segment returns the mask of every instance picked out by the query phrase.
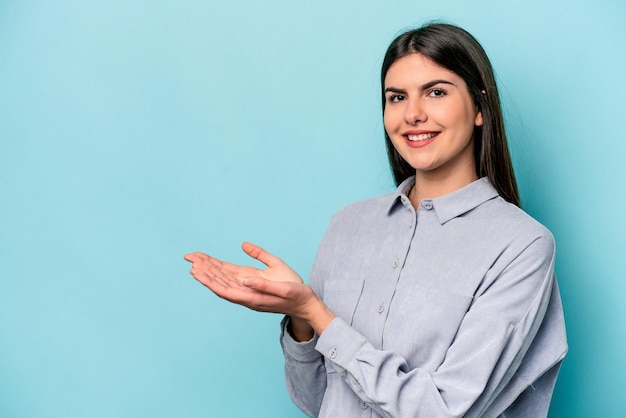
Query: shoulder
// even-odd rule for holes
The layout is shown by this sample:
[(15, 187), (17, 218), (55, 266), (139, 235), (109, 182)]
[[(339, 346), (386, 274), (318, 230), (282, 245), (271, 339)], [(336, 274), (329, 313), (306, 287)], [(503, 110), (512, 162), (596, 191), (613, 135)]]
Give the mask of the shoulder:
[(357, 223), (362, 224), (368, 224), (373, 221), (379, 221), (386, 218), (393, 203), (396, 197), (395, 192), (383, 195), (366, 199), (349, 204), (332, 215), (330, 223), (331, 227), (338, 227), (350, 225)]
[(506, 201), (502, 197), (498, 197), (489, 202), (490, 208), (489, 212), (493, 223), (502, 228), (504, 228), (512, 234), (529, 238), (541, 238), (546, 241), (554, 244), (554, 237), (549, 229), (522, 209)]
[(519, 207), (507, 202), (500, 197), (496, 197), (487, 203), (476, 215), (479, 219), (480, 228), (476, 233), (473, 245), (478, 248), (490, 248), (495, 251), (493, 268), (497, 269), (497, 265), (503, 268), (512, 263), (530, 264), (527, 268), (540, 264), (553, 265), (556, 250), (556, 246), (554, 237), (550, 230)]

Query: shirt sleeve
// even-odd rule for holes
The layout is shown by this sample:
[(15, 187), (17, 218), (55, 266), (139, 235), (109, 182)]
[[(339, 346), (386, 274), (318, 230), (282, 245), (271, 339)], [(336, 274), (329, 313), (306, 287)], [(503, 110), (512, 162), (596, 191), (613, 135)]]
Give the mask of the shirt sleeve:
[[(280, 341), (285, 361), (285, 376), (288, 393), (295, 405), (310, 417), (318, 417), (327, 385), (327, 378), (325, 364), (323, 355), (315, 349), (319, 337), (316, 333), (310, 341), (302, 342), (295, 341), (288, 332), (289, 317), (285, 317), (281, 323), (281, 330)], [(331, 240), (326, 233), (318, 249), (317, 255), (310, 274), (309, 283), (316, 294), (323, 299), (323, 295), (321, 287), (322, 277), (326, 277), (328, 266), (324, 260), (328, 260), (333, 251)]]
[(318, 338), (316, 334), (310, 341), (302, 342), (295, 341), (288, 332), (289, 317), (285, 317), (281, 323), (281, 335), (280, 340), (285, 360), (285, 375), (288, 392), (293, 402), (306, 414), (310, 417), (318, 417), (326, 386), (326, 370), (324, 366), (323, 357), (315, 348)]
[(539, 236), (524, 248), (508, 265), (487, 276), (464, 318), (442, 364), (433, 372), (418, 368), (410, 369), (406, 360), (395, 352), (376, 349), (367, 339), (339, 317), (334, 319), (315, 343), (316, 350), (330, 361), (356, 395), (383, 417), (468, 417), (487, 416), (485, 412), (506, 386), (520, 365), (542, 322), (547, 308), (554, 282), (554, 242), (552, 236)]

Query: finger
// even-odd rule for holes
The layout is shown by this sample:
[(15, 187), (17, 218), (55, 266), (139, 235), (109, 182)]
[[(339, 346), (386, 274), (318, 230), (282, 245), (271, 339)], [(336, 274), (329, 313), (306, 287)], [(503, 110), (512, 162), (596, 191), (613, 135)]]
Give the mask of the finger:
[(229, 263), (203, 253), (198, 252), (185, 255), (185, 259), (195, 265), (200, 266), (205, 266), (214, 268), (230, 274), (235, 277), (240, 281), (245, 277), (252, 277), (260, 275), (261, 271), (257, 268), (240, 266), (235, 264)]
[(211, 261), (217, 263), (223, 263), (222, 261), (216, 258), (201, 252), (195, 252), (187, 254), (183, 257), (188, 261), (195, 262), (206, 262)]
[(278, 264), (283, 263), (281, 259), (273, 255), (262, 248), (258, 246), (248, 242), (243, 242), (242, 247), (243, 251), (250, 256), (258, 260), (264, 264), (270, 266)]
[(240, 282), (245, 278), (256, 277), (260, 276), (261, 271), (255, 268), (249, 267), (244, 267), (221, 261), (211, 257), (196, 264), (200, 267), (216, 272), (216, 274), (222, 274), (227, 276)]
[(231, 263), (225, 262), (212, 256), (202, 253), (197, 252), (188, 255), (184, 257), (193, 263), (205, 264), (208, 265), (212, 265), (221, 270), (231, 272), (229, 273), (236, 274), (242, 267)]
[(204, 254), (196, 252), (195, 252), (193, 253), (189, 253), (184, 256), (184, 258), (185, 260), (193, 263), (193, 262), (197, 262), (201, 260), (203, 258), (200, 256)]
[(289, 296), (290, 292), (288, 289), (290, 283), (284, 283), (286, 289), (281, 290), (281, 286), (276, 287), (272, 286), (273, 282), (260, 278), (250, 279), (246, 286), (242, 285), (227, 274), (209, 269), (197, 268), (192, 268), (192, 274), (197, 280), (219, 297), (230, 302), (235, 303), (256, 311), (266, 312), (289, 313), (292, 305), (296, 301), (289, 301), (285, 295)]
[[(231, 286), (228, 281), (224, 282), (220, 279), (202, 271), (197, 274), (197, 280), (219, 297), (230, 302), (234, 303), (259, 311), (268, 311), (268, 308), (264, 307), (269, 304), (263, 301), (269, 298), (279, 299), (278, 298), (263, 294), (253, 289), (245, 287), (238, 283), (235, 283), (235, 286)], [(270, 307), (276, 303), (269, 303)]]
[(213, 257), (208, 256), (203, 262), (210, 265), (214, 268), (227, 272), (235, 276), (241, 275), (246, 268), (238, 265), (222, 261)]
[(221, 261), (204, 253), (200, 252), (194, 252), (185, 255), (184, 258), (186, 260), (193, 263), (204, 263), (211, 262), (215, 264), (223, 263)]
[(193, 266), (191, 271), (193, 276), (197, 278), (204, 278), (215, 281), (226, 287), (243, 287), (238, 278), (232, 274), (226, 271), (220, 269), (211, 264), (196, 263)]
[(195, 267), (191, 267), (190, 274), (198, 281), (206, 286), (210, 288), (215, 285), (216, 286), (228, 287), (228, 282), (220, 277), (213, 274), (201, 268)]
[[(254, 292), (254, 290), (246, 288), (239, 283), (223, 279), (217, 276), (213, 276), (203, 271), (195, 273), (194, 278), (203, 285), (221, 298), (238, 302), (243, 295)], [(238, 297), (230, 296), (234, 294)]]

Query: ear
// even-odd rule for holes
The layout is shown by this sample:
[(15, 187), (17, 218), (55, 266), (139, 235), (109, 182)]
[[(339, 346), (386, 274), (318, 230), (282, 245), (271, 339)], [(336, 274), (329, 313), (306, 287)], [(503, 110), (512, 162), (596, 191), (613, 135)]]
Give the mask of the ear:
[(482, 112), (478, 111), (475, 118), (475, 126), (481, 126), (483, 125), (483, 121)]

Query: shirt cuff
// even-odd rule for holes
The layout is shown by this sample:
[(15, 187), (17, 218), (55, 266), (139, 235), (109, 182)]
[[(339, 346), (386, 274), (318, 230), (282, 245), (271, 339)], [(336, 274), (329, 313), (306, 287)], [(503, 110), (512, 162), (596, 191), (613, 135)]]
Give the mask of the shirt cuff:
[(341, 367), (346, 369), (357, 353), (367, 342), (366, 338), (354, 329), (339, 317), (335, 317), (319, 337), (316, 344), (315, 349), (332, 362)]
[(293, 338), (287, 330), (290, 320), (289, 316), (285, 316), (281, 322), (281, 331), (280, 340), (283, 352), (295, 360), (302, 362), (311, 362), (319, 360), (320, 354), (316, 351), (315, 346), (318, 339), (318, 335), (314, 334), (313, 338), (308, 341), (299, 342), (293, 339)]

